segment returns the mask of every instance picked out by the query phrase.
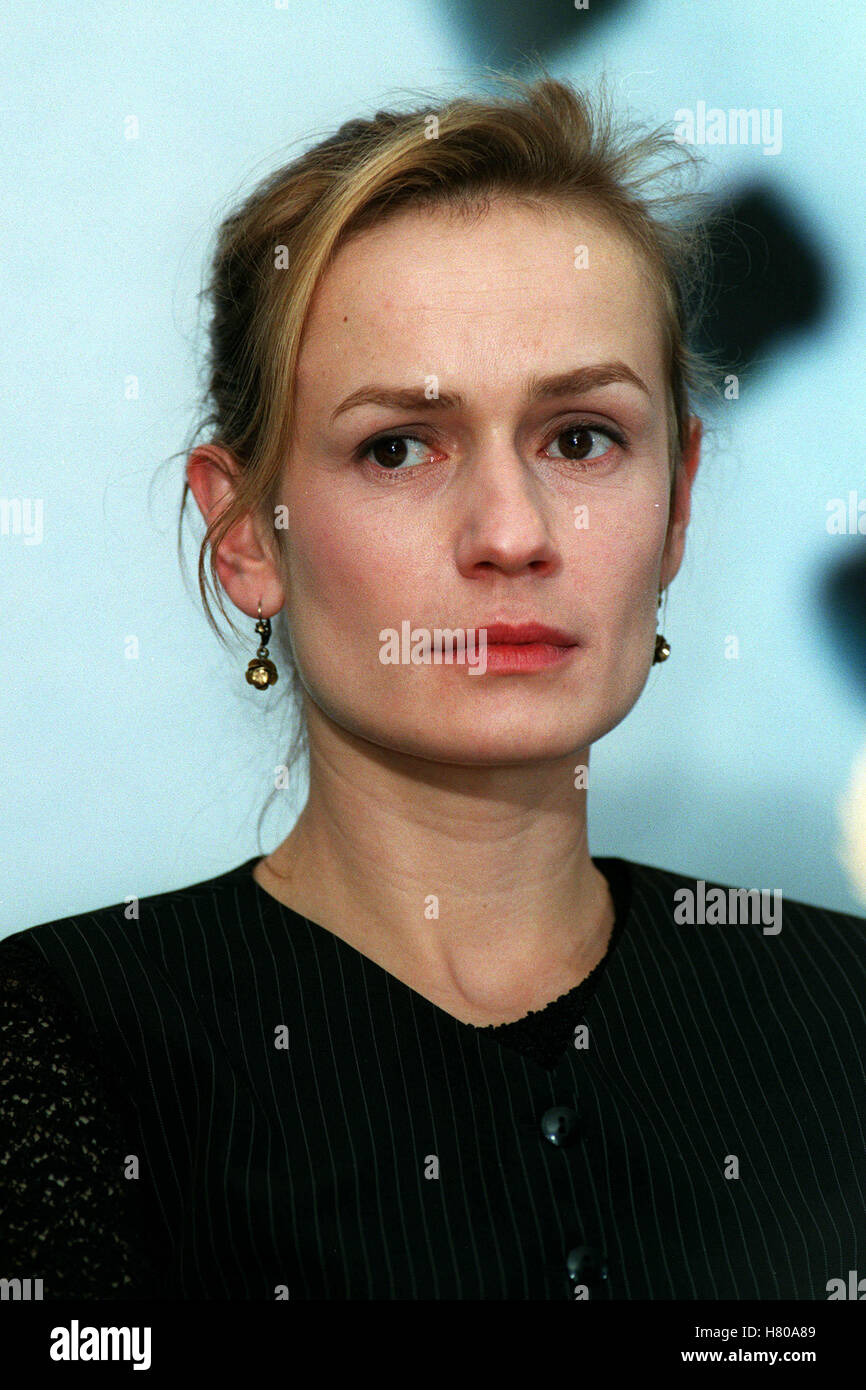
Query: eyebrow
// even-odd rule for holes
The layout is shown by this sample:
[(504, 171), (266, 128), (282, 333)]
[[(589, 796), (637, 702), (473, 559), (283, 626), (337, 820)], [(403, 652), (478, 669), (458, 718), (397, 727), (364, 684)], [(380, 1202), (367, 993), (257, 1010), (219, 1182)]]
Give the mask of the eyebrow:
[[(614, 361), (580, 368), (553, 375), (530, 377), (527, 382), (525, 397), (527, 403), (561, 396), (586, 393), (591, 389), (617, 383), (631, 384), (651, 397), (651, 392), (639, 376), (623, 362)], [(456, 410), (465, 406), (465, 398), (459, 393), (441, 392), (437, 398), (428, 398), (423, 388), (394, 388), (378, 385), (368, 385), (355, 390), (339, 404), (330, 417), (331, 423), (342, 413), (364, 404), (375, 404), (399, 410)]]

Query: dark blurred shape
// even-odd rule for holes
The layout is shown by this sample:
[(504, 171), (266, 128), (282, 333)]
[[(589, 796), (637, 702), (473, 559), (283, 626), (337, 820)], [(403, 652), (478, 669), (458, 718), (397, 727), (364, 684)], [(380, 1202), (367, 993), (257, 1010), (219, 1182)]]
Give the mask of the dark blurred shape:
[(862, 694), (866, 697), (866, 538), (854, 555), (847, 557), (823, 576), (819, 589), (818, 600), (821, 617), (828, 622), (830, 634), (848, 669), (859, 686)]
[(562, 48), (578, 42), (602, 22), (635, 7), (632, 0), (591, 0), (587, 9), (576, 9), (573, 0), (531, 0), (518, 3), (513, 0), (497, 3), (486, 0), (456, 0), (456, 10), (470, 61), (508, 68), (517, 74), (523, 65), (530, 64), (534, 54), (546, 62)]
[(731, 372), (760, 367), (772, 341), (780, 336), (813, 328), (826, 316), (830, 303), (830, 272), (821, 251), (799, 224), (791, 207), (767, 185), (752, 185), (739, 192), (706, 224), (713, 252), (709, 291), (702, 323), (696, 337), (698, 348), (709, 351)]

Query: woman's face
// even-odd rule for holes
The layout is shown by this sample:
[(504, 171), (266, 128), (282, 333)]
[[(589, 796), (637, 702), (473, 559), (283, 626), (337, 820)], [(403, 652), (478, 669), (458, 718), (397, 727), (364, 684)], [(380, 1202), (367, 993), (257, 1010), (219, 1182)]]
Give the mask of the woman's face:
[[(493, 765), (569, 756), (607, 733), (629, 712), (646, 682), (652, 659), (659, 587), (677, 573), (686, 523), (676, 526), (666, 551), (669, 486), (666, 390), (655, 301), (643, 264), (624, 238), (587, 212), (551, 207), (542, 213), (500, 200), (477, 222), (407, 210), (343, 247), (316, 292), (300, 352), (295, 436), (280, 500), (288, 506), (286, 604), (295, 655), (307, 695), (335, 724), (374, 744), (434, 761)], [(385, 630), (481, 629), (496, 623), (539, 623), (565, 631), (575, 643), (555, 665), (523, 671), (497, 669), (490, 646), (483, 674), (464, 663), (382, 662)], [(550, 379), (604, 367), (620, 379), (550, 384)], [(412, 400), (351, 402), (359, 393), (411, 395)]]

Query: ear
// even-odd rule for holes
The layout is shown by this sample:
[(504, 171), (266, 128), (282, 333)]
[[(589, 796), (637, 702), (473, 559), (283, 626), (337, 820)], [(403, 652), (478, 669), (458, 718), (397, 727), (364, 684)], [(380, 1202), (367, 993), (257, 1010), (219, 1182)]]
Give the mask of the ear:
[[(267, 535), (262, 519), (247, 513), (233, 525), (219, 546), (215, 558), (215, 567), (221, 584), (236, 607), (251, 617), (258, 617), (259, 602), (263, 618), (272, 616), (284, 606), (285, 598), (277, 557), (275, 537)], [(220, 446), (204, 445), (193, 450), (187, 462), (186, 473), (190, 488), (206, 521), (209, 525), (224, 512), (235, 496), (239, 471), (237, 463), (229, 452)]]
[(660, 588), (666, 588), (679, 571), (684, 553), (686, 530), (690, 519), (692, 486), (699, 462), (703, 430), (702, 422), (697, 416), (689, 416), (687, 435), (681, 461), (676, 470), (675, 487), (660, 579)]

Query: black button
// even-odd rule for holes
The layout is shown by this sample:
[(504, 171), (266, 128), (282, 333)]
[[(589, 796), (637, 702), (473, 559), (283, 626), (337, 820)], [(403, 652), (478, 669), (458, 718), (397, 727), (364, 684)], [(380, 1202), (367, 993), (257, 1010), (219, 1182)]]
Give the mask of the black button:
[(556, 1146), (565, 1146), (573, 1143), (578, 1136), (578, 1117), (576, 1111), (568, 1106), (556, 1106), (546, 1110), (541, 1119), (541, 1129), (544, 1136), (549, 1142)]
[(608, 1276), (608, 1263), (595, 1248), (584, 1245), (573, 1248), (567, 1255), (566, 1262), (569, 1277), (573, 1284), (585, 1285), (590, 1288), (599, 1286)]

